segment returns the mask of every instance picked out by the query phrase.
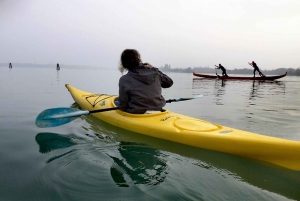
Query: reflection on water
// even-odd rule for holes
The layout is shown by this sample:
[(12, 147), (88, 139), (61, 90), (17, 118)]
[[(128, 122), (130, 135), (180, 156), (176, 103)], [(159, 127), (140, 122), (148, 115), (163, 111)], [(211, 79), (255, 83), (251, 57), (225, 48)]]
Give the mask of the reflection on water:
[[(45, 154), (55, 150), (67, 148), (78, 144), (75, 142), (77, 137), (74, 135), (67, 135), (65, 136), (53, 133), (40, 133), (36, 135), (35, 139), (39, 146), (39, 152)], [(48, 159), (47, 162), (48, 163), (67, 155), (76, 150), (72, 149), (54, 156)]]
[(219, 105), (223, 105), (222, 101), (222, 97), (225, 93), (226, 89), (225, 86), (225, 82), (227, 81), (223, 80), (216, 79), (215, 82), (214, 89), (214, 93), (216, 97), (216, 104)]
[(58, 149), (69, 147), (74, 145), (77, 143), (72, 142), (72, 138), (68, 136), (63, 136), (58, 134), (52, 133), (40, 133), (36, 135), (35, 139), (39, 146), (39, 152), (44, 154), (52, 151)]
[(257, 97), (260, 97), (260, 95), (274, 95), (285, 94), (285, 83), (280, 81), (253, 81), (252, 83), (252, 87), (250, 91), (250, 96), (249, 100), (253, 100)]
[(127, 176), (136, 184), (156, 185), (164, 181), (167, 173), (167, 166), (165, 162), (160, 158), (163, 154), (160, 154), (158, 150), (147, 147), (140, 144), (129, 142), (121, 142), (118, 148), (118, 152), (115, 152), (115, 155), (108, 155), (113, 159), (114, 163), (111, 168), (110, 171), (112, 177), (118, 186), (123, 187), (128, 187), (130, 182), (125, 181)]
[[(97, 141), (96, 142), (98, 150), (113, 160), (110, 166), (110, 174), (115, 183), (120, 187), (129, 187), (132, 182), (135, 184), (156, 185), (164, 181), (166, 176), (168, 167), (162, 157), (163, 155), (157, 150), (138, 143), (128, 142), (116, 142), (113, 137), (108, 136), (104, 134), (99, 134), (95, 133), (95, 135), (85, 134)], [(65, 135), (61, 135), (53, 133), (40, 133), (36, 135), (36, 141), (38, 144), (40, 153), (46, 154), (56, 150), (61, 150), (47, 160), (48, 163), (58, 160), (67, 160), (69, 154), (76, 151), (81, 152), (82, 150), (76, 145), (83, 144), (91, 144), (91, 141), (74, 135), (75, 134)], [(111, 146), (112, 143), (117, 146)], [(76, 158), (79, 159), (78, 155)], [(71, 149), (66, 149), (71, 147)]]
[(253, 101), (253, 98), (257, 97), (258, 89), (259, 87), (259, 82), (257, 82), (258, 84), (255, 85), (256, 82), (254, 81), (253, 80), (252, 89), (250, 92), (250, 99), (249, 97), (250, 101), (252, 99)]
[(59, 75), (60, 71), (59, 70), (56, 71), (57, 73), (56, 79), (58, 86), (60, 82), (60, 76)]
[(225, 87), (225, 84), (226, 80), (221, 80), (221, 86), (224, 87)]

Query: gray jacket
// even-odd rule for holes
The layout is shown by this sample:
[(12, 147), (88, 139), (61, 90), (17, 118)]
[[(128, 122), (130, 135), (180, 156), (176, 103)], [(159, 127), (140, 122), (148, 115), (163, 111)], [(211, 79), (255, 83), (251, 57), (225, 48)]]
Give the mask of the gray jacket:
[(171, 78), (161, 72), (156, 68), (148, 68), (144, 66), (138, 66), (133, 72), (129, 71), (127, 74), (122, 76), (119, 81), (119, 106), (120, 110), (130, 113), (138, 114), (142, 114), (149, 110), (154, 110), (159, 111), (164, 107), (166, 103), (164, 98), (161, 94), (162, 90), (161, 88), (168, 88), (172, 86), (173, 82)]

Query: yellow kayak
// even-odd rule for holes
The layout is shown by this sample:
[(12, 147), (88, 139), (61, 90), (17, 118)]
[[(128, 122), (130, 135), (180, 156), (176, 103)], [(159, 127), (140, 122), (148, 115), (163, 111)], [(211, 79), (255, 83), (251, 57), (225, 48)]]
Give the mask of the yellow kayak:
[[(138, 133), (179, 143), (196, 147), (212, 150), (236, 155), (244, 157), (258, 160), (274, 164), (294, 170), (300, 170), (300, 142), (272, 137), (253, 133), (223, 126), (215, 124), (202, 120), (179, 114), (166, 110), (164, 112), (145, 114), (132, 114), (117, 110), (98, 113), (93, 113), (92, 115), (108, 123), (121, 128)], [(95, 110), (116, 107), (114, 101), (117, 96), (113, 95), (99, 94), (91, 93), (80, 90), (66, 84), (66, 86), (73, 98), (80, 106), (83, 110)]]

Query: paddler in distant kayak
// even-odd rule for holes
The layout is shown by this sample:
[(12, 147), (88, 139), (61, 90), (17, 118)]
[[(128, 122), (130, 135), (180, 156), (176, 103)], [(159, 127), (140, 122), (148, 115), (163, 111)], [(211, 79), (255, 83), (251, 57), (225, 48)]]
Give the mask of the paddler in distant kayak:
[(253, 70), (254, 76), (252, 77), (255, 77), (255, 72), (258, 71), (258, 72), (261, 77), (265, 77), (266, 76), (262, 74), (257, 65), (253, 60), (252, 62), (248, 62), (248, 64), (252, 66), (254, 68), (254, 72)]
[(220, 63), (219, 66), (215, 65), (216, 67), (216, 69), (221, 69), (222, 71), (222, 76), (228, 76), (226, 72), (225, 66), (224, 68)]
[(119, 103), (119, 109), (128, 113), (141, 114), (145, 113), (148, 110), (157, 111), (161, 111), (164, 106), (165, 106), (166, 102), (164, 98), (161, 93), (163, 88), (167, 88), (172, 87), (173, 83), (172, 79), (148, 63), (142, 63), (140, 54), (137, 50), (131, 49), (127, 49), (122, 52), (121, 56), (119, 69), (121, 73), (128, 70), (128, 73), (122, 76), (119, 81), (119, 95), (118, 99)]

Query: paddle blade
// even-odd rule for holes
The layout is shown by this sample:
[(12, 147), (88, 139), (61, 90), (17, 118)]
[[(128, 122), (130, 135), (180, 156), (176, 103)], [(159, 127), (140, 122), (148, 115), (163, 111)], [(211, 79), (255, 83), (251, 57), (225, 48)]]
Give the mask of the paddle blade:
[(85, 114), (89, 114), (89, 111), (83, 111), (76, 108), (52, 108), (54, 109), (49, 109), (45, 110), (38, 115), (35, 122), (36, 126), (41, 128), (45, 128), (59, 126), (70, 122), (74, 120), (80, 116)]

